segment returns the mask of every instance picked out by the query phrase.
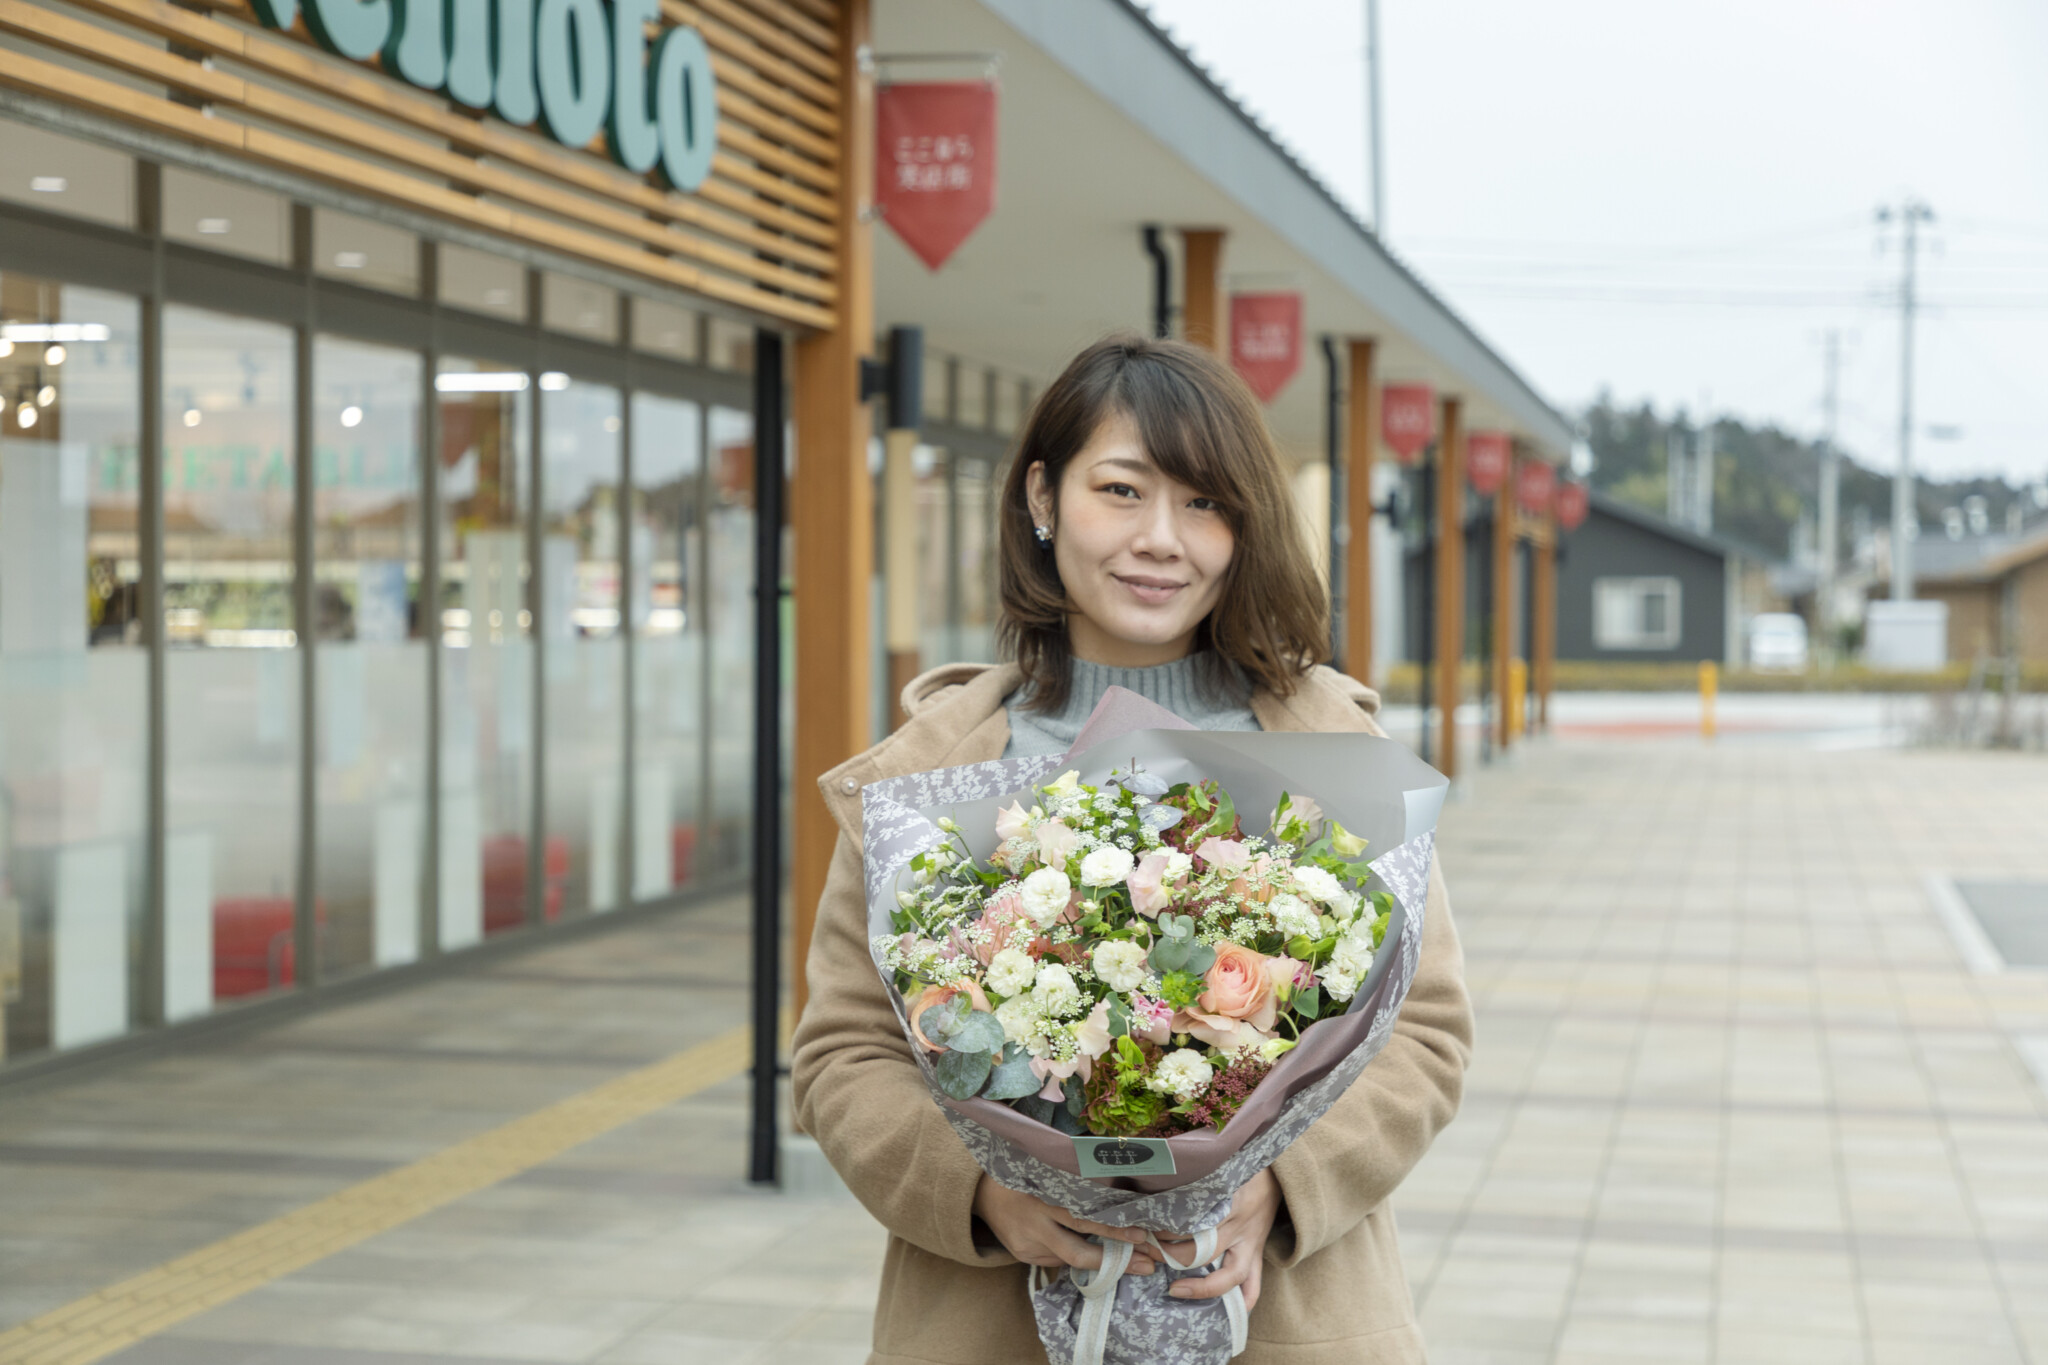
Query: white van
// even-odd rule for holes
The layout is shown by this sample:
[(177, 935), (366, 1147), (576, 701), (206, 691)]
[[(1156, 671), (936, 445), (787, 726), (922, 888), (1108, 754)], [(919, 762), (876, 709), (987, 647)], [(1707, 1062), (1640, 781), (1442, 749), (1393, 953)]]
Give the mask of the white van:
[(1760, 671), (1804, 672), (1808, 664), (1808, 631), (1803, 617), (1788, 613), (1764, 613), (1756, 616), (1749, 622), (1748, 659), (1751, 667)]

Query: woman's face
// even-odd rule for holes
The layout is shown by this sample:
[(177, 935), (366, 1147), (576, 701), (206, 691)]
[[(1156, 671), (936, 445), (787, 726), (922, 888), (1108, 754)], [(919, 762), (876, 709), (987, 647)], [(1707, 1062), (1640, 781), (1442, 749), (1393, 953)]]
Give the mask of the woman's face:
[(1028, 470), (1027, 491), (1035, 524), (1053, 528), (1052, 553), (1071, 605), (1069, 641), (1075, 657), (1111, 666), (1138, 667), (1173, 661), (1190, 653), (1198, 626), (1218, 602), (1234, 550), (1234, 536), (1220, 508), (1209, 498), (1163, 474), (1145, 451), (1134, 423), (1120, 413), (1105, 419), (1084, 448), (1064, 467), (1056, 505), (1041, 462)]

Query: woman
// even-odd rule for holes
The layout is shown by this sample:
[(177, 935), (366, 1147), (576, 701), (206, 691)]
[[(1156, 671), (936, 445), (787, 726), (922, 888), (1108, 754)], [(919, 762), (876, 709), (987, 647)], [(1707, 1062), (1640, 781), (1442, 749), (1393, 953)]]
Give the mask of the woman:
[[(1122, 336), (1086, 349), (1040, 399), (1026, 427), (1000, 505), (1001, 639), (1013, 664), (946, 666), (912, 681), (903, 698), (909, 721), (890, 738), (823, 777), (820, 789), (842, 828), (807, 961), (811, 998), (794, 1040), (796, 1114), (858, 1197), (890, 1231), (870, 1365), (1043, 1363), (1026, 1289), (1027, 1265), (1096, 1267), (1102, 1252), (1086, 1235), (1143, 1242), (1144, 1233), (1102, 1227), (987, 1180), (930, 1099), (869, 955), (860, 871), (860, 787), (889, 776), (1013, 755), (1065, 752), (1107, 685), (1124, 685), (1206, 729), (1377, 732), (1373, 691), (1312, 661), (1323, 653), (1326, 599), (1302, 538), (1280, 459), (1249, 389), (1206, 350)], [(1238, 1195), (1220, 1232), (1221, 1266), (1173, 1287), (1175, 1295), (1213, 1297), (1241, 1284), (1251, 1313), (1247, 1365), (1423, 1360), (1387, 1198), (1455, 1111), (1473, 1034), (1460, 950), (1441, 879), (1433, 871), (1421, 962), (1393, 1040), (1331, 1111)], [(1151, 1273), (1155, 1261), (1137, 1254), (1131, 1273)]]

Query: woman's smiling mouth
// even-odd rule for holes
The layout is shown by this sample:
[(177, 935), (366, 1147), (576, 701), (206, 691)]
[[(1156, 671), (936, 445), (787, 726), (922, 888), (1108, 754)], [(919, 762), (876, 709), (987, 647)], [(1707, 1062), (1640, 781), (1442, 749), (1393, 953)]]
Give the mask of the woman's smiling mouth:
[(1164, 604), (1187, 585), (1183, 582), (1169, 579), (1144, 576), (1131, 576), (1112, 574), (1139, 602), (1150, 605)]

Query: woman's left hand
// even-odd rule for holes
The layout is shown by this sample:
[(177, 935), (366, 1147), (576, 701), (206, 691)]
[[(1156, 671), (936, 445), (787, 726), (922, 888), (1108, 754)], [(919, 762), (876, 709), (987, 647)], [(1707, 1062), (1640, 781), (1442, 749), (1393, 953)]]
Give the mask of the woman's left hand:
[[(1241, 1286), (1247, 1311), (1254, 1307), (1260, 1294), (1263, 1250), (1282, 1204), (1280, 1185), (1269, 1168), (1260, 1172), (1233, 1196), (1231, 1213), (1217, 1229), (1221, 1266), (1204, 1276), (1179, 1278), (1168, 1292), (1173, 1298), (1204, 1299), (1220, 1297), (1234, 1286)], [(1195, 1254), (1193, 1241), (1167, 1241), (1162, 1234), (1163, 1249), (1184, 1264)]]

